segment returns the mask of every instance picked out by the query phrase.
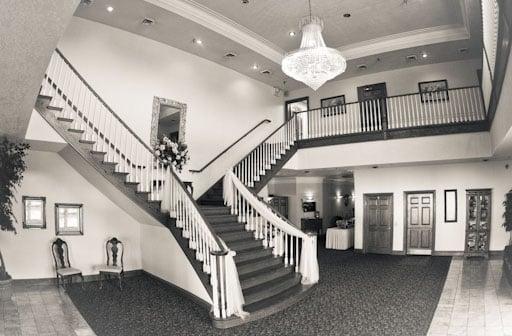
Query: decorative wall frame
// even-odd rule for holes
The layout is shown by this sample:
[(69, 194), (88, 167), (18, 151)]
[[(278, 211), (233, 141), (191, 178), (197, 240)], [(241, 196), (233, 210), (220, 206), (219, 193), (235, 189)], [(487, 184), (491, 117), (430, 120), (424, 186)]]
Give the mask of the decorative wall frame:
[(345, 104), (346, 104), (345, 95), (340, 95), (321, 99), (320, 103), (322, 110), (321, 117), (328, 117), (332, 116), (346, 113), (346, 109)]
[(150, 136), (150, 143), (152, 147), (155, 147), (158, 142), (157, 135), (158, 137), (158, 126), (160, 113), (160, 109), (161, 105), (169, 106), (180, 110), (179, 142), (185, 143), (185, 131), (187, 108), (187, 104), (178, 102), (174, 100), (163, 98), (157, 97), (155, 96), (153, 100), (152, 111), (151, 131)]
[(22, 196), (23, 212), (23, 229), (31, 229), (35, 228), (40, 229), (46, 229), (46, 198), (44, 197)]
[(444, 221), (448, 223), (453, 222), (457, 222), (457, 212), (458, 214), (457, 205), (457, 190), (455, 189), (451, 189), (449, 190), (444, 190)]
[(83, 204), (59, 203), (55, 203), (55, 223), (56, 235), (83, 235)]
[(441, 80), (418, 82), (419, 91), (422, 104), (423, 103), (427, 103), (447, 101), (449, 100), (448, 83), (446, 79)]

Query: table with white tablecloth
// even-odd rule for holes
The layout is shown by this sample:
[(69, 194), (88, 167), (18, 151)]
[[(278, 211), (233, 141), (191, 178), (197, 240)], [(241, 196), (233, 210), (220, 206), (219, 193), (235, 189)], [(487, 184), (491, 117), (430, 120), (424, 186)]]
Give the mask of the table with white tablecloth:
[(345, 229), (335, 227), (331, 228), (328, 228), (326, 234), (326, 249), (332, 249), (345, 250), (353, 247), (354, 243), (354, 228), (349, 228)]

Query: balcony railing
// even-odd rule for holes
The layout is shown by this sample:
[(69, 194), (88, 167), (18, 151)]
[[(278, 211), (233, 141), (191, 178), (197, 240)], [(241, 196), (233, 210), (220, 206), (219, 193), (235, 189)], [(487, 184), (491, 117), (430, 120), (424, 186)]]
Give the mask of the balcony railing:
[(472, 86), (432, 92), (408, 94), (350, 103), (333, 107), (321, 108), (296, 113), (298, 139), (302, 140), (362, 133), (367, 133), (442, 125), (468, 123), (486, 120), (486, 115), (482, 99), (480, 86)]

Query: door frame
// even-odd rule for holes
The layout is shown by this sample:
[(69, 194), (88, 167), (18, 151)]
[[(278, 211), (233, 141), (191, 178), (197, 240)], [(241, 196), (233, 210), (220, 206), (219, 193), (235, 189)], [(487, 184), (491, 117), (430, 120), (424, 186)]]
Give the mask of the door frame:
[(368, 249), (368, 243), (367, 239), (369, 230), (367, 218), (368, 214), (366, 206), (366, 201), (365, 203), (367, 197), (378, 196), (391, 196), (391, 220), (390, 245), (389, 254), (393, 254), (393, 249), (394, 227), (394, 193), (390, 192), (386, 193), (363, 193), (363, 248), (362, 250), (363, 254), (366, 254)]
[(411, 194), (419, 194), (423, 193), (424, 194), (429, 193), (433, 195), (433, 221), (432, 225), (431, 248), (431, 255), (433, 255), (435, 251), (435, 247), (436, 215), (436, 190), (419, 190), (415, 191), (404, 191), (404, 219), (403, 250), (403, 254), (408, 255), (407, 251), (408, 231), (408, 215), (407, 196)]
[(310, 108), (310, 103), (309, 96), (305, 96), (305, 97), (296, 98), (294, 99), (288, 100), (284, 102), (284, 121), (286, 121), (292, 117), (293, 117), (293, 115), (288, 118), (287, 112), (287, 108), (288, 104), (299, 102), (305, 100), (307, 101), (307, 110), (311, 109)]

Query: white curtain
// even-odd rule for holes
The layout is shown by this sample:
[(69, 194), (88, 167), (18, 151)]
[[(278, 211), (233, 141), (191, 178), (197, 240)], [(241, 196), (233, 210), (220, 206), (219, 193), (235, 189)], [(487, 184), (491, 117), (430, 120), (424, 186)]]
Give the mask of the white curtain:
[(169, 165), (166, 169), (165, 174), (165, 182), (163, 186), (163, 192), (161, 206), (161, 212), (167, 212), (171, 213), (172, 208), (172, 204), (171, 175), (170, 169)]
[(235, 315), (243, 319), (250, 314), (242, 310), (245, 302), (242, 291), (237, 270), (236, 265), (234, 259), (236, 252), (230, 250), (225, 258), (226, 276), (226, 302), (227, 314), (228, 316)]
[[(316, 236), (310, 236), (285, 221), (273, 212), (267, 205), (263, 203), (248, 190), (232, 171), (228, 171), (225, 175), (223, 182), (224, 201), (227, 206), (235, 206), (235, 189), (250, 205), (257, 213), (271, 223), (281, 231), (293, 236), (301, 238), (303, 243), (299, 268), (302, 278), (302, 283), (306, 285), (311, 285), (319, 282), (319, 270), (317, 258), (317, 247)], [(278, 241), (281, 242), (283, 237), (281, 236)], [(277, 249), (284, 248), (280, 246)]]

